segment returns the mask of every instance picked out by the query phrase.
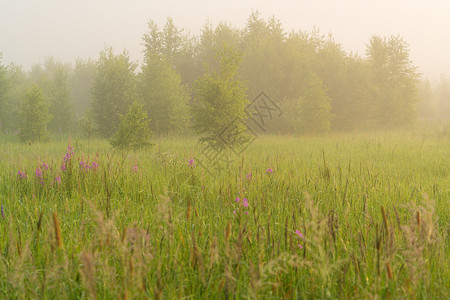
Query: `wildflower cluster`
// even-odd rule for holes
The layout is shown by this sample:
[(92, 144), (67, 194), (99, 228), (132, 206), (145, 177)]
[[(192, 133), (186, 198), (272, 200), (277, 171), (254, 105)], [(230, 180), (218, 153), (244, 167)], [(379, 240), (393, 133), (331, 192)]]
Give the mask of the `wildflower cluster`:
[(70, 162), (71, 159), (74, 154), (73, 149), (69, 143), (68, 149), (67, 147), (67, 151), (64, 157), (64, 162), (66, 163)]
[(71, 160), (74, 154), (73, 149), (69, 143), (67, 150), (67, 151), (64, 157), (63, 162), (60, 169), (64, 172), (65, 170), (66, 172), (67, 165), (71, 163)]
[(133, 165), (132, 169), (132, 173), (138, 173), (139, 169), (138, 171), (138, 166), (137, 165)]
[(38, 180), (40, 184), (44, 185), (45, 184), (44, 179), (43, 173), (41, 169), (42, 168), (37, 168), (35, 172), (36, 179)]
[(17, 177), (21, 180), (23, 180), (27, 178), (27, 174), (26, 176), (25, 172), (18, 171), (17, 173)]
[[(236, 203), (241, 205), (243, 207), (247, 208), (249, 206), (247, 198), (243, 198), (242, 201), (237, 197), (235, 200)], [(245, 214), (247, 214), (250, 212), (246, 211)], [(232, 212), (235, 214), (236, 214), (236, 211)]]
[(80, 168), (82, 172), (88, 172), (89, 170), (93, 170), (95, 171), (98, 167), (98, 166), (97, 162), (93, 162), (90, 164), (81, 160), (79, 164)]

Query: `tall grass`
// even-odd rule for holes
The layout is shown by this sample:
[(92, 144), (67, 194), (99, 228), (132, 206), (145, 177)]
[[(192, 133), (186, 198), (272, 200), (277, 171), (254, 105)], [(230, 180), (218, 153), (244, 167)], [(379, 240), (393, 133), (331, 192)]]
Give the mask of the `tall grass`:
[[(0, 298), (162, 298), (268, 298), (431, 298), (444, 299), (450, 297), (450, 174), (450, 143), (448, 139), (393, 133), (384, 134), (335, 135), (324, 137), (261, 137), (221, 172), (207, 172), (198, 165), (194, 167), (187, 162), (197, 154), (195, 139), (160, 139), (151, 150), (125, 153), (112, 151), (105, 141), (72, 141), (70, 150), (67, 142), (25, 145), (5, 142), (0, 145), (0, 202), (2, 209), (0, 220)], [(69, 160), (63, 161), (67, 152), (74, 151)]]

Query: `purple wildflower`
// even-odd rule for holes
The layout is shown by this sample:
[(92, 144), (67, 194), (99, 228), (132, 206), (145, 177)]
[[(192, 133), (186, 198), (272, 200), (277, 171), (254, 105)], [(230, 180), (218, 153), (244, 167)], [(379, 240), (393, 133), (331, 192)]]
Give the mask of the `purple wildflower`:
[(237, 197), (235, 200), (235, 202), (239, 202), (241, 200)]
[(45, 169), (46, 170), (50, 169), (49, 168), (47, 164), (45, 163), (44, 162), (41, 166), (41, 168)]
[[(302, 239), (303, 238), (303, 234), (298, 230), (296, 230), (295, 233), (298, 237)], [(298, 247), (301, 249), (303, 249), (303, 246), (300, 244), (298, 244)]]
[(26, 179), (27, 178), (27, 174), (26, 176), (25, 172), (18, 171), (17, 175), (19, 179)]
[(188, 162), (188, 165), (193, 168), (195, 167), (195, 163), (194, 159), (190, 159)]
[(270, 168), (266, 170), (266, 174), (272, 174), (273, 172), (274, 171)]
[(244, 207), (248, 207), (248, 202), (246, 198), (244, 198), (242, 204)]
[(98, 163), (96, 162), (92, 162), (91, 165), (91, 169), (92, 169), (96, 170), (98, 167)]
[(138, 167), (139, 166), (135, 165), (132, 167), (132, 172), (134, 173), (138, 173)]
[(35, 172), (35, 174), (38, 179), (42, 179), (43, 176), (42, 171), (40, 168), (37, 168)]
[(252, 172), (248, 173), (246, 177), (248, 179), (246, 180), (251, 180), (252, 178), (252, 173), (250, 173)]
[(88, 172), (90, 169), (91, 168), (87, 162), (81, 161), (80, 161), (79, 165), (82, 170), (83, 171)]
[(63, 163), (61, 166), (61, 171), (63, 171), (63, 173), (66, 169), (66, 165)]
[(59, 183), (60, 185), (61, 183), (61, 178), (62, 177), (58, 176), (55, 178), (55, 182)]
[(72, 147), (70, 145), (69, 143), (66, 154), (65, 155), (64, 160), (65, 162), (69, 162), (74, 154)]
[(4, 211), (4, 208), (2, 203), (1, 208), (1, 214), (3, 218), (6, 218)]

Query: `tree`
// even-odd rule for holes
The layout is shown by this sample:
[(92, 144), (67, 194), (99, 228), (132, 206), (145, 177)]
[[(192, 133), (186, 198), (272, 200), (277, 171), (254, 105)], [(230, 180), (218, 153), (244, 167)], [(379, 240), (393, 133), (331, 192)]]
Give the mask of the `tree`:
[(91, 98), (91, 90), (93, 83), (94, 74), (96, 69), (95, 61), (90, 59), (86, 60), (77, 59), (75, 65), (72, 76), (69, 77), (70, 97), (73, 101), (73, 105), (75, 116), (79, 117), (83, 116), (88, 108)]
[(409, 57), (409, 45), (400, 36), (392, 36), (388, 38), (382, 38), (378, 36), (372, 36), (366, 52), (368, 59), (373, 79), (376, 103), (375, 102), (376, 116), (379, 124), (385, 127), (397, 127), (412, 122), (415, 116), (415, 105), (418, 100), (417, 93), (417, 89), (419, 74)]
[(437, 109), (436, 96), (433, 92), (433, 90), (429, 81), (430, 80), (424, 80), (420, 82), (418, 92), (418, 96), (419, 100), (417, 104), (417, 110), (419, 117), (423, 120), (429, 120), (435, 118), (437, 114)]
[(253, 12), (248, 19), (246, 26), (242, 33), (243, 45), (243, 53), (241, 73), (243, 79), (248, 81), (248, 92), (250, 97), (253, 98), (263, 91), (273, 96), (278, 101), (284, 100), (285, 80), (286, 74), (283, 70), (283, 53), (286, 40), (286, 35), (279, 20), (274, 17), (269, 18), (267, 21), (262, 18), (259, 12)]
[(5, 119), (4, 112), (6, 112), (5, 108), (6, 102), (7, 93), (9, 88), (7, 68), (2, 64), (2, 54), (0, 51), (0, 132), (4, 129), (1, 127), (5, 125), (3, 125)]
[(151, 126), (155, 132), (159, 134), (180, 133), (187, 127), (189, 116), (187, 104), (189, 100), (189, 95), (186, 88), (181, 82), (181, 78), (177, 70), (177, 62), (183, 47), (183, 37), (178, 29), (173, 24), (172, 20), (169, 17), (162, 33), (153, 21), (149, 23), (149, 32), (144, 35), (145, 56), (142, 71), (139, 77), (140, 81), (139, 95), (150, 118)]
[[(246, 87), (243, 82), (237, 79), (236, 75), (240, 60), (240, 55), (230, 48), (224, 48), (218, 55), (220, 68), (218, 72), (206, 75), (197, 82), (196, 91), (196, 95), (192, 109), (193, 119), (193, 127), (200, 136), (200, 141), (208, 143), (213, 148), (217, 150), (225, 150), (242, 144), (247, 140), (246, 115), (245, 110), (247, 102), (245, 91)], [(224, 132), (228, 127), (230, 130)]]
[(60, 133), (67, 133), (72, 128), (73, 122), (73, 110), (71, 101), (70, 96), (70, 92), (68, 84), (68, 72), (63, 67), (59, 67), (55, 69), (53, 77), (49, 87), (48, 93), (48, 97), (50, 101), (50, 105), (49, 109), (53, 117), (49, 124), (49, 128), (56, 132)]
[(121, 121), (119, 125), (118, 129), (113, 137), (110, 142), (114, 148), (125, 149), (131, 149), (135, 150), (151, 146), (150, 138), (151, 134), (149, 127), (149, 121), (146, 113), (141, 104), (137, 102), (133, 102), (128, 111), (125, 115), (121, 117)]
[(153, 20), (148, 23), (148, 31), (144, 34), (143, 39), (145, 48), (144, 52), (146, 56), (150, 53), (164, 58), (169, 65), (178, 73), (183, 84), (192, 84), (199, 74), (199, 69), (196, 65), (195, 58), (195, 40), (183, 32), (183, 29), (178, 29), (175, 25), (172, 19), (168, 17), (161, 31)]
[(151, 120), (151, 126), (158, 134), (181, 133), (187, 126), (189, 118), (189, 113), (187, 103), (189, 99), (189, 95), (186, 88), (181, 84), (181, 80), (179, 75), (168, 62), (165, 58), (159, 55), (147, 53), (145, 61), (145, 65), (142, 68), (142, 72), (140, 75), (140, 96)]
[(438, 105), (439, 117), (444, 118), (450, 118), (450, 82), (446, 77), (445, 75), (441, 75), (439, 84), (437, 88)]
[(5, 97), (0, 110), (0, 119), (2, 130), (10, 133), (15, 131), (19, 129), (20, 125), (19, 117), (20, 113), (20, 104), (23, 100), (24, 95), (24, 91), (28, 85), (26, 75), (22, 67), (12, 64), (7, 67), (7, 87), (6, 92), (3, 97)]
[(48, 139), (47, 134), (47, 125), (52, 117), (48, 111), (48, 105), (46, 102), (41, 88), (34, 86), (26, 91), (25, 98), (21, 106), (21, 126), (20, 139), (24, 142), (46, 141)]
[(135, 97), (135, 72), (136, 65), (131, 62), (127, 52), (125, 50), (122, 54), (114, 55), (112, 48), (108, 48), (101, 52), (97, 64), (97, 69), (94, 76), (93, 86), (91, 91), (92, 95), (92, 110), (97, 129), (100, 135), (106, 138), (111, 137), (117, 129), (120, 121), (120, 115), (125, 113)]
[(316, 75), (312, 75), (308, 82), (307, 88), (300, 100), (299, 115), (300, 130), (305, 133), (326, 133), (330, 131), (331, 121), (331, 108), (330, 99), (327, 95), (323, 87), (321, 79)]
[(227, 47), (231, 47), (235, 49), (239, 49), (242, 43), (241, 35), (239, 30), (226, 23), (220, 23), (214, 28), (212, 24), (208, 22), (203, 27), (201, 31), (200, 41), (197, 46), (198, 60), (199, 68), (205, 73), (209, 71), (212, 72), (217, 72), (219, 69), (219, 62), (217, 59), (217, 53)]

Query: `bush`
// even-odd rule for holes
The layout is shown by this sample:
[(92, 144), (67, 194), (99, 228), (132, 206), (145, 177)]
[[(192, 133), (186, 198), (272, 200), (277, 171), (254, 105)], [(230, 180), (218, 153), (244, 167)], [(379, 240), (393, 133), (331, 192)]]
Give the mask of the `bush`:
[(130, 107), (126, 115), (122, 116), (118, 129), (113, 137), (110, 141), (111, 145), (115, 148), (124, 149), (131, 149), (135, 150), (144, 148), (148, 147), (152, 145), (150, 141), (151, 132), (149, 128), (149, 120), (146, 113), (142, 107), (142, 105), (135, 101)]

